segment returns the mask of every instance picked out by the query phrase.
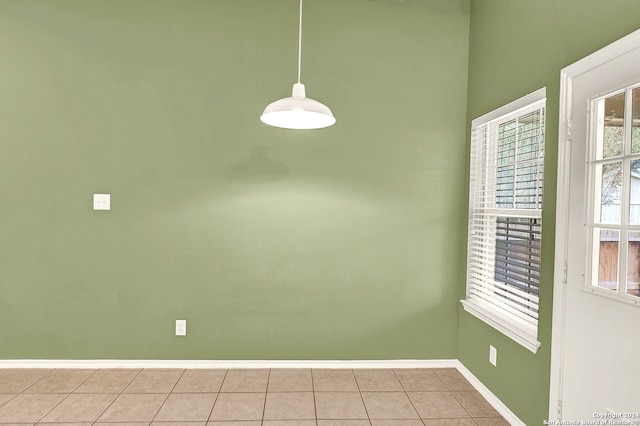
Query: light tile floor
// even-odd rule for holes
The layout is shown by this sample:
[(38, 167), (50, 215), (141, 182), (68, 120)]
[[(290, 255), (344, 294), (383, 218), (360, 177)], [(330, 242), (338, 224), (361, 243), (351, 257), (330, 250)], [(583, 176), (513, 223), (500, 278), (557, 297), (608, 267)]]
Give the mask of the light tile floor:
[(232, 369), (109, 369), (87, 370), (65, 369), (0, 369), (0, 425), (135, 426), (151, 425), (238, 426), (463, 426), (509, 425), (484, 399), (456, 369)]

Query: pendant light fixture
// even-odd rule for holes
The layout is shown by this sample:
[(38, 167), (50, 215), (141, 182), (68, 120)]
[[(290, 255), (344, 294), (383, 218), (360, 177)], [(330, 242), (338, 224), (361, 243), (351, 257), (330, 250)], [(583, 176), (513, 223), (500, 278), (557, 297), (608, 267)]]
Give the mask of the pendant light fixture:
[(298, 52), (298, 75), (297, 83), (293, 84), (292, 96), (274, 101), (267, 106), (259, 119), (264, 123), (271, 126), (289, 129), (315, 129), (328, 127), (334, 124), (336, 121), (330, 109), (323, 104), (313, 99), (306, 97), (305, 86), (300, 81), (301, 60), (302, 46), (302, 0), (300, 0), (299, 23)]

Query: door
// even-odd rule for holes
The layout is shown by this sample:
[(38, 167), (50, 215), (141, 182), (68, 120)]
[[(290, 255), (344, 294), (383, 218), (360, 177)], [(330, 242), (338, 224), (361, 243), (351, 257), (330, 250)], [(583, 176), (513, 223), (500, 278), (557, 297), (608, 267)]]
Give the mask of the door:
[[(591, 421), (618, 413), (640, 413), (640, 31), (563, 70), (563, 100), (561, 119), (567, 125), (561, 132), (559, 166), (556, 254), (556, 278), (554, 294), (554, 306), (550, 418), (581, 421)], [(640, 417), (634, 419), (640, 424)]]

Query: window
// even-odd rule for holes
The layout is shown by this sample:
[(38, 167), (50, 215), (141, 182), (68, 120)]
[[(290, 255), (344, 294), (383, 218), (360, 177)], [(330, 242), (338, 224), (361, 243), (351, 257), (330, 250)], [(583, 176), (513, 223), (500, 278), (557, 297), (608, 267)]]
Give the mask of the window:
[(505, 334), (535, 353), (541, 344), (537, 341), (542, 207), (545, 109), (546, 92), (544, 88), (473, 121), (471, 139), (469, 216), (466, 297), (462, 302), (464, 309)]
[(591, 270), (587, 285), (602, 294), (615, 297), (620, 300), (636, 304), (640, 301), (640, 87), (636, 85), (592, 101), (589, 158), (589, 194), (593, 194), (590, 200), (589, 216), (587, 225)]

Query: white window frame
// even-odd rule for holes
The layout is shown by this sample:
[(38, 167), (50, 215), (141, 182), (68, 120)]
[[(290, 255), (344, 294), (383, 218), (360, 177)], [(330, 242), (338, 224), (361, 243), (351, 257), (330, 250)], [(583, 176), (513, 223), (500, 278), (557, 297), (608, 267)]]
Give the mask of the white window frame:
[[(517, 310), (510, 310), (508, 306), (497, 299), (495, 303), (473, 296), (470, 292), (470, 272), (469, 263), (467, 263), (467, 271), (466, 296), (461, 302), (464, 310), (491, 326), (535, 354), (541, 345), (537, 338), (538, 329), (536, 320), (524, 320)], [(472, 153), (474, 149), (473, 143), (477, 140), (474, 136), (479, 129), (512, 119), (537, 109), (546, 108), (546, 88), (542, 88), (473, 120), (471, 125)], [(542, 209), (498, 209), (488, 207), (481, 212), (485, 218), (493, 218), (497, 216), (514, 217), (541, 218)], [(471, 243), (472, 224), (473, 226), (472, 215), (478, 213), (471, 210), (473, 206), (474, 189), (471, 183), (469, 198), (469, 239)], [(487, 274), (487, 289), (492, 287), (493, 274)], [(487, 180), (495, 180), (495, 176), (491, 175), (492, 167), (487, 167)], [(467, 262), (471, 260), (472, 247), (469, 243)], [(469, 181), (473, 181), (472, 175)]]

